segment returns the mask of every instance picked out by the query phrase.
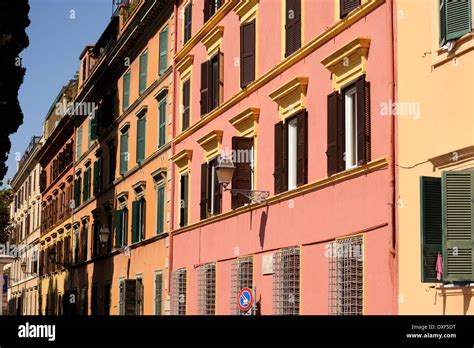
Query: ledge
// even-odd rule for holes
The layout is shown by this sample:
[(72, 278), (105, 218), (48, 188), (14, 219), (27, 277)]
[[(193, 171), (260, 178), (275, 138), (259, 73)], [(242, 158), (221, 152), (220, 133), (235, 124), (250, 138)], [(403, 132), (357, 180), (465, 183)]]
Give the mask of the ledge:
[(217, 51), (221, 44), (223, 37), (224, 31), (224, 27), (222, 26), (217, 26), (212, 30), (202, 39), (202, 43), (203, 43), (207, 50), (208, 57), (212, 57)]
[(434, 168), (444, 168), (461, 164), (470, 160), (474, 160), (474, 145), (470, 146), (460, 149), (459, 149), (428, 159), (428, 161), (432, 163)]
[(240, 0), (236, 7), (235, 6), (234, 11), (239, 17), (241, 24), (253, 20), (256, 15), (257, 7), (259, 3), (259, 0)]
[(184, 149), (170, 158), (171, 161), (176, 164), (179, 170), (179, 174), (189, 169), (189, 165), (192, 158), (193, 150), (188, 149)]
[(300, 110), (305, 108), (306, 96), (308, 84), (309, 80), (308, 77), (297, 77), (292, 80), (286, 83), (270, 94), (270, 98), (279, 105), (279, 109), (280, 119), (283, 120), (292, 114)]
[(248, 136), (257, 135), (257, 125), (259, 118), (260, 112), (260, 108), (249, 108), (244, 111), (229, 120), (229, 121), (234, 128), (236, 128), (240, 136)]
[(197, 141), (200, 146), (204, 149), (205, 153), (205, 160), (208, 161), (214, 157), (219, 154), (219, 151), (222, 140), (223, 134), (223, 130), (213, 130)]
[(176, 66), (177, 71), (181, 74), (184, 72), (193, 65), (194, 59), (194, 55), (187, 55), (185, 59), (184, 59), (178, 64)]

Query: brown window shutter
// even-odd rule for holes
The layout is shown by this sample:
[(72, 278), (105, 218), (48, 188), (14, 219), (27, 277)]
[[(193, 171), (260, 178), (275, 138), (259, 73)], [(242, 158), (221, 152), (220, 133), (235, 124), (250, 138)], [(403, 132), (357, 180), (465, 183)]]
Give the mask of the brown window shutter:
[(288, 145), (287, 126), (281, 122), (275, 125), (275, 142), (274, 173), (274, 188), (275, 194), (281, 193), (287, 189), (287, 147)]
[(370, 161), (370, 84), (365, 79), (365, 74), (356, 81), (357, 105), (357, 143), (358, 165), (362, 165)]
[(306, 110), (302, 110), (297, 116), (297, 186), (303, 185), (308, 182), (308, 115)]
[(201, 92), (200, 90), (201, 98), (201, 116), (206, 114), (209, 110), (209, 79), (210, 67), (210, 63), (211, 62), (207, 61), (201, 64)]
[(192, 3), (188, 4), (184, 11), (184, 43), (185, 43), (191, 38), (192, 34)]
[(345, 114), (344, 112), (345, 108), (344, 104), (345, 100), (343, 95), (339, 94), (338, 98), (337, 113), (337, 124), (336, 129), (337, 127), (337, 172), (345, 171)]
[(326, 153), (327, 157), (327, 167), (328, 177), (338, 172), (338, 126), (337, 128), (340, 102), (340, 95), (337, 91), (328, 96), (328, 100), (327, 101), (328, 105), (327, 136), (327, 149)]
[(285, 24), (285, 57), (288, 57), (292, 53), (294, 30), (294, 12), (293, 8), (295, 0), (286, 0), (286, 5), (285, 10), (286, 8), (285, 19), (286, 17)]
[(200, 218), (202, 219), (206, 219), (207, 217), (207, 203), (208, 205), (207, 194), (208, 190), (207, 189), (207, 180), (208, 164), (204, 162), (201, 166), (201, 189), (200, 210)]
[[(214, 200), (214, 209), (212, 213), (215, 214), (220, 214), (221, 212), (221, 201), (222, 195), (221, 186), (218, 180), (217, 179), (217, 174), (215, 173), (214, 190), (213, 188)], [(215, 169), (214, 165), (209, 169), (215, 172)], [(214, 160), (214, 164), (216, 161), (218, 160)]]
[(345, 17), (349, 12), (360, 6), (360, 0), (340, 0), (340, 17), (341, 19)]
[(301, 27), (302, 23), (301, 18), (301, 0), (294, 0), (294, 17), (295, 15), (293, 26), (294, 26), (293, 31), (292, 49), (292, 53), (298, 50), (301, 46)]
[(241, 25), (241, 57), (240, 61), (241, 67), (241, 88), (245, 88), (249, 84), (255, 80), (255, 38), (256, 40), (255, 31), (255, 19), (252, 22)]
[(188, 203), (188, 175), (186, 174), (181, 176), (180, 181), (180, 203), (179, 201), (180, 209), (180, 227), (183, 227), (187, 225)]
[[(236, 137), (232, 137), (232, 150), (235, 155), (234, 164), (236, 168), (232, 180), (232, 188), (234, 189), (251, 190), (251, 177), (252, 179), (251, 166), (252, 155), (251, 153), (254, 142), (254, 138)], [(236, 195), (232, 195), (232, 210), (249, 203), (249, 199), (240, 193)]]
[(134, 279), (128, 279), (126, 280), (125, 281), (125, 292), (124, 296), (125, 310), (125, 315), (136, 315), (136, 305), (137, 291), (136, 280)]
[(224, 57), (223, 53), (219, 48), (217, 55), (217, 68), (215, 74), (214, 73), (212, 78), (217, 79), (217, 83), (216, 83), (212, 85), (217, 87), (213, 92), (214, 100), (215, 98), (214, 107), (215, 107), (219, 106), (221, 102), (221, 94), (223, 91), (223, 87), (224, 83), (223, 79), (224, 73), (223, 69), (224, 65)]
[(188, 128), (190, 124), (190, 80), (188, 80), (184, 82), (183, 87), (183, 112), (182, 129), (184, 130)]
[(205, 0), (204, 3), (204, 7), (203, 11), (204, 15), (204, 22), (205, 24), (210, 17), (211, 5), (212, 0)]

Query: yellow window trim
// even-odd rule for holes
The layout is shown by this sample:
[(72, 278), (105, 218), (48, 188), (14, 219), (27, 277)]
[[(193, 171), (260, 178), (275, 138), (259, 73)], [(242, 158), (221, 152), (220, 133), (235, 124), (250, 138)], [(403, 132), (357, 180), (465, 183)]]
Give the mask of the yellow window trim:
[(428, 159), (429, 162), (431, 162), (434, 168), (441, 169), (457, 166), (465, 163), (470, 161), (474, 161), (474, 145), (463, 148), (454, 150), (444, 154)]
[(357, 37), (322, 60), (321, 62), (332, 74), (333, 90), (341, 90), (342, 87), (367, 72), (367, 58), (370, 46), (370, 39), (363, 37)]
[(189, 149), (185, 149), (171, 157), (171, 161), (177, 165), (178, 169), (178, 174), (181, 175), (185, 173), (186, 171), (190, 171), (190, 166), (192, 158), (193, 150)]
[(270, 98), (274, 101), (279, 105), (279, 112), (280, 120), (283, 121), (288, 117), (296, 112), (305, 108), (307, 90), (309, 79), (308, 77), (297, 77), (292, 80), (286, 83), (270, 94)]
[(194, 55), (190, 55), (192, 54), (188, 55), (180, 62), (180, 63), (176, 65), (176, 68), (180, 74), (180, 76), (182, 80), (186, 78), (192, 67), (194, 60)]
[(256, 18), (259, 1), (260, 0), (241, 0), (234, 9), (234, 11), (239, 17), (241, 25), (242, 24), (250, 22), (254, 19)]
[(204, 158), (207, 163), (213, 158), (219, 155), (222, 142), (223, 132), (222, 130), (213, 130), (197, 141), (200, 146), (204, 149)]
[(215, 55), (218, 51), (221, 45), (224, 32), (224, 27), (222, 26), (217, 26), (206, 35), (202, 40), (202, 42), (205, 46), (207, 50), (207, 54), (208, 58), (209, 59)]
[(257, 135), (257, 129), (258, 121), (260, 113), (260, 108), (251, 107), (247, 109), (230, 119), (229, 121), (234, 128), (238, 131), (238, 135), (242, 137), (252, 137)]

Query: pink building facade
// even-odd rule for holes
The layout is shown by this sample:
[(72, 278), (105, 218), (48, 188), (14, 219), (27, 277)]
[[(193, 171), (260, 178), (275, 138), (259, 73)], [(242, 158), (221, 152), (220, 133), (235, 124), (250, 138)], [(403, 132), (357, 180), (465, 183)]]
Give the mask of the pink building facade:
[[(172, 314), (238, 314), (237, 293), (243, 287), (254, 288), (257, 303), (254, 314), (397, 314), (396, 283), (397, 268), (393, 181), (393, 131), (391, 119), (381, 115), (381, 106), (393, 98), (391, 35), (391, 1), (370, 0), (354, 1), (271, 0), (221, 1), (185, 0), (178, 2), (175, 92), (179, 101), (174, 108), (172, 219), (170, 270)], [(218, 184), (214, 165), (219, 156), (233, 153), (249, 154), (246, 161), (233, 157), (236, 176), (228, 188), (268, 191), (270, 196), (262, 202), (248, 200), (241, 194), (235, 196)]]

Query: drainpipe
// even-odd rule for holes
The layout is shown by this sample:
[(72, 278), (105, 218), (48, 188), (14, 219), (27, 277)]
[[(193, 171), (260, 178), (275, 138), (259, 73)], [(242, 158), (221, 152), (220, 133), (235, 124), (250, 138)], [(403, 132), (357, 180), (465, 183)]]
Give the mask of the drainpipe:
[[(175, 172), (175, 166), (171, 163), (171, 188), (170, 211), (170, 225), (169, 240), (168, 261), (169, 259), (168, 268), (168, 295), (171, 295), (171, 274), (173, 267), (173, 237), (174, 223), (175, 215), (174, 217), (175, 195), (175, 182), (174, 178)], [(176, 126), (175, 126), (177, 117), (176, 116), (178, 111), (177, 106), (177, 100), (176, 96), (177, 90), (177, 73), (175, 67), (175, 62), (173, 58), (173, 91), (172, 106), (173, 110), (172, 131), (171, 150), (173, 155), (175, 152), (175, 146), (174, 139), (176, 132)], [(174, 2), (174, 52), (172, 53), (176, 54), (177, 50), (177, 44), (178, 14), (178, 1), (176, 0)]]

